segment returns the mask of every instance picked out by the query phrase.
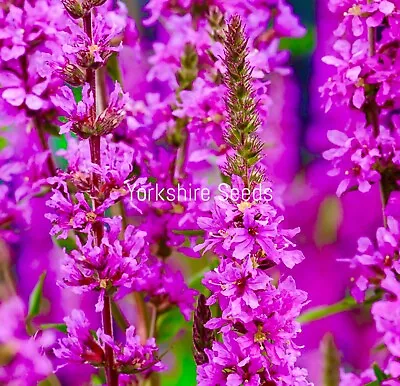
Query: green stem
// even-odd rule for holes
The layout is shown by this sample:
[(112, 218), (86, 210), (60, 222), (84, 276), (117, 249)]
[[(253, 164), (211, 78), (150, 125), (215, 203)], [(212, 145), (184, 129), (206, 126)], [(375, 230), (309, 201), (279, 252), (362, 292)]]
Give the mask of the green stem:
[(334, 304), (330, 305), (316, 307), (301, 314), (296, 320), (302, 324), (305, 324), (325, 318), (336, 314), (358, 308), (362, 305), (358, 303), (352, 298), (348, 297)]

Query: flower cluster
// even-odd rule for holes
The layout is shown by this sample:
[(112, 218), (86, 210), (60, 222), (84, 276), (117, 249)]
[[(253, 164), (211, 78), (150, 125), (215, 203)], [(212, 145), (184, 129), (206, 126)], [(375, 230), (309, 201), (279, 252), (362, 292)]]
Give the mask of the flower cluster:
[[(0, 305), (0, 321), (2, 325), (0, 336), (0, 345), (2, 361), (2, 365), (0, 369), (0, 382), (4, 384), (16, 384), (24, 386), (28, 386), (41, 380), (52, 373), (53, 366), (50, 360), (44, 355), (44, 351), (50, 347), (54, 341), (54, 334), (48, 331), (41, 333), (34, 337), (27, 336), (25, 325), (25, 308), (21, 299), (17, 297), (12, 297)], [(29, 373), (29, 379), (25, 376)]]
[(259, 385), (270, 383), (285, 385), (309, 385), (306, 371), (295, 366), (296, 360), (300, 353), (293, 340), (301, 328), (296, 320), (307, 299), (306, 293), (296, 288), (293, 278), (289, 277), (276, 283), (268, 273), (268, 269), (282, 262), (288, 267), (292, 267), (303, 259), (302, 253), (294, 249), (295, 245), (290, 239), (299, 231), (284, 230), (280, 224), (284, 217), (277, 216), (277, 208), (273, 205), (270, 187), (258, 199), (252, 194), (257, 186), (266, 180), (265, 171), (258, 164), (262, 157), (262, 145), (256, 133), (260, 125), (257, 104), (253, 94), (250, 65), (247, 60), (247, 43), (239, 15), (231, 19), (226, 32), (224, 63), (227, 69), (225, 77), (228, 93), (226, 100), (229, 117), (228, 127), (224, 136), (232, 151), (228, 153), (227, 161), (223, 168), (224, 173), (231, 177), (232, 191), (248, 193), (243, 197), (235, 197), (225, 200), (217, 198), (212, 213), (212, 218), (201, 218), (198, 223), (206, 232), (206, 241), (197, 248), (212, 249), (220, 256), (220, 264), (216, 269), (206, 274), (203, 283), (211, 292), (207, 305), (218, 303), (222, 315), (206, 321), (205, 327), (221, 334), (222, 342), (213, 341), (211, 348), (204, 348), (204, 356), (197, 355), (198, 365), (198, 384), (205, 386), (217, 383), (222, 385), (245, 384)]
[[(334, 55), (323, 57), (324, 62), (337, 68), (337, 72), (332, 76), (321, 90), (327, 97), (326, 111), (330, 110), (333, 104), (338, 105), (343, 104), (354, 110), (354, 117), (343, 131), (335, 130), (329, 133), (329, 140), (338, 147), (324, 153), (325, 159), (334, 160), (335, 168), (331, 174), (345, 176), (338, 189), (338, 195), (349, 189), (358, 188), (362, 193), (370, 190), (370, 185), (380, 180), (382, 175), (392, 174), (396, 178), (396, 171), (399, 166), (399, 146), (398, 117), (394, 112), (398, 107), (396, 66), (398, 53), (396, 20), (399, 12), (395, 4), (389, 1), (379, 1), (369, 2), (359, 1), (346, 11), (343, 21), (335, 32)], [(378, 37), (375, 27), (386, 26)], [(343, 7), (348, 4), (343, 1)]]
[[(117, 385), (120, 374), (137, 374), (133, 377), (146, 377), (153, 371), (159, 371), (164, 369), (156, 357), (158, 349), (153, 338), (143, 345), (134, 332), (135, 328), (128, 324), (126, 346), (122, 345), (114, 340), (111, 304), (133, 290), (138, 281), (144, 281), (149, 269), (147, 264), (148, 246), (145, 232), (127, 224), (124, 219), (124, 199), (129, 195), (130, 185), (140, 186), (146, 182), (135, 173), (135, 156), (133, 148), (114, 143), (112, 134), (126, 117), (127, 105), (130, 101), (129, 95), (123, 92), (119, 82), (114, 82), (114, 89), (107, 98), (107, 79), (98, 70), (105, 66), (111, 57), (120, 50), (120, 44), (115, 45), (122, 35), (121, 22), (117, 28), (118, 11), (110, 11), (104, 16), (98, 7), (105, 2), (85, 1), (68, 1), (63, 3), (71, 17), (79, 21), (69, 20), (68, 30), (73, 39), (65, 40), (61, 65), (51, 61), (50, 68), (72, 87), (63, 86), (50, 98), (55, 105), (65, 112), (59, 134), (67, 134), (68, 151), (59, 153), (69, 162), (67, 168), (48, 179), (53, 193), (47, 204), (52, 211), (46, 215), (52, 224), (51, 234), (59, 239), (73, 238), (74, 248), (65, 251), (65, 259), (61, 271), (60, 285), (72, 289), (75, 293), (93, 292), (97, 294), (96, 311), (102, 314), (102, 328), (98, 330), (95, 338), (91, 335), (89, 322), (82, 311), (74, 311), (71, 317), (66, 319), (69, 337), (60, 340), (60, 347), (55, 349), (55, 355), (70, 362), (88, 363), (98, 367), (104, 367), (108, 384)], [(123, 209), (117, 216), (113, 210), (119, 205)], [(114, 12), (114, 22), (110, 24), (110, 15)], [(97, 86), (101, 87), (103, 94), (98, 95)], [(133, 205), (136, 211), (141, 210)]]
[(377, 331), (383, 335), (383, 340), (388, 354), (377, 379), (377, 371), (368, 370), (359, 377), (353, 374), (342, 374), (341, 385), (373, 383), (376, 379), (383, 380), (382, 384), (397, 384), (400, 376), (396, 358), (399, 352), (399, 330), (396, 326), (399, 307), (397, 297), (398, 288), (399, 226), (398, 213), (393, 203), (397, 196), (400, 167), (399, 163), (398, 96), (397, 76), (398, 68), (398, 25), (400, 10), (395, 2), (383, 0), (365, 1), (360, 0), (355, 2), (341, 1), (332, 2), (332, 10), (343, 12), (343, 18), (335, 32), (334, 55), (326, 56), (322, 61), (336, 67), (336, 72), (322, 88), (322, 92), (327, 98), (326, 111), (333, 106), (343, 105), (352, 110), (350, 121), (344, 130), (333, 130), (328, 133), (328, 138), (336, 147), (323, 153), (325, 158), (333, 162), (332, 175), (339, 175), (343, 178), (336, 192), (340, 195), (355, 188), (364, 193), (369, 191), (373, 185), (379, 184), (382, 197), (384, 226), (376, 230), (376, 239), (372, 240), (366, 237), (361, 237), (358, 242), (358, 253), (350, 262), (356, 273), (351, 294), (360, 302), (373, 303), (371, 311), (376, 323)]
[[(74, 302), (71, 292), (82, 295), (74, 306), (54, 305), (43, 294), (43, 281), (37, 284), (30, 299), (34, 312), (24, 319), (31, 338), (24, 338), (22, 305), (14, 297), (0, 307), (0, 317), (7, 327), (0, 335), (0, 346), (7, 362), (0, 374), (0, 383), (33, 384), (50, 377), (64, 384), (63, 366), (94, 367), (96, 380), (111, 386), (137, 384), (157, 379), (153, 372), (165, 371), (156, 341), (161, 316), (175, 307), (190, 321), (197, 291), (187, 286), (179, 259), (184, 255), (195, 259), (210, 250), (220, 255), (220, 266), (205, 275), (204, 286), (213, 293), (208, 300), (199, 301), (209, 317), (199, 331), (209, 338), (204, 347), (198, 342), (199, 357), (198, 380), (200, 385), (262, 383), (309, 385), (306, 372), (295, 365), (299, 350), (292, 340), (300, 330), (296, 318), (306, 301), (306, 294), (297, 289), (291, 276), (276, 283), (266, 271), (281, 262), (289, 269), (304, 259), (292, 240), (299, 230), (285, 229), (265, 173), (262, 140), (258, 137), (272, 101), (266, 89), (273, 77), (291, 73), (287, 66), (288, 52), (280, 50), (280, 38), (304, 36), (305, 31), (285, 0), (259, 1), (237, 5), (229, 1), (150, 1), (146, 7), (151, 14), (145, 25), (163, 21), (165, 36), (154, 43), (151, 55), (141, 55), (137, 29), (123, 2), (107, 0), (6, 0), (0, 7), (0, 90), (2, 97), (0, 152), (0, 244), (18, 241), (19, 231), (29, 225), (30, 215), (41, 215), (33, 209), (32, 201), (46, 202), (49, 235), (58, 247), (61, 259), (52, 261), (51, 273), (61, 290)], [(213, 195), (217, 186), (209, 186), (208, 176), (222, 172), (230, 183), (229, 195), (246, 190), (255, 198), (216, 199), (214, 207), (198, 195), (189, 198), (184, 195), (207, 186)], [(143, 88), (125, 77), (123, 68), (131, 59), (143, 66)], [(66, 323), (39, 324), (58, 307)], [(51, 328), (67, 331), (54, 348)], [(223, 312), (213, 319), (208, 308), (215, 303)], [(239, 17), (248, 24), (248, 40), (244, 37)], [(144, 200), (142, 196), (160, 186), (161, 192)], [(87, 300), (96, 312), (78, 309)], [(185, 191), (168, 200), (168, 189)], [(225, 20), (235, 15), (227, 33)], [(222, 334), (221, 342), (214, 341), (215, 331)], [(116, 326), (126, 335), (121, 343)], [(224, 98), (227, 86), (229, 91), (227, 105)], [(9, 293), (15, 293), (13, 279)], [(260, 189), (258, 199), (253, 193)], [(200, 236), (206, 239), (198, 245)]]

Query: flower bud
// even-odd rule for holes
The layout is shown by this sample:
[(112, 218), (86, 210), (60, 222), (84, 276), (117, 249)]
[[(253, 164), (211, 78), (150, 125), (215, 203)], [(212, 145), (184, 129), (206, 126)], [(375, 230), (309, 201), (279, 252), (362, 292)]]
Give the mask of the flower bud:
[(95, 124), (95, 129), (96, 135), (106, 135), (110, 133), (119, 126), (124, 119), (126, 115), (125, 107), (128, 101), (128, 94), (124, 94), (118, 82), (116, 82), (114, 91), (110, 94), (109, 104), (105, 110), (97, 117)]
[(74, 87), (78, 87), (83, 85), (84, 84), (86, 80), (86, 76), (84, 72), (78, 67), (74, 64), (68, 63), (62, 68), (58, 71), (63, 80), (67, 83)]
[(118, 110), (114, 110), (106, 109), (101, 113), (97, 119), (96, 124), (96, 135), (106, 135), (110, 133), (119, 126), (126, 116), (126, 112), (122, 109)]
[(72, 18), (77, 19), (84, 17), (86, 13), (85, 9), (82, 6), (79, 0), (61, 0), (61, 1), (64, 6), (66, 10)]

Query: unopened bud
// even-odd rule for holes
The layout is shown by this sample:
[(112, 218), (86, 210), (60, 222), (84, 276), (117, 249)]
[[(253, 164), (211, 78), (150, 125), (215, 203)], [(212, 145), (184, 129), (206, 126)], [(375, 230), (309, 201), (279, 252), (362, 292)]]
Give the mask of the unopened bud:
[(83, 85), (85, 83), (86, 77), (85, 73), (78, 67), (73, 64), (69, 63), (59, 70), (59, 72), (63, 80), (67, 83), (74, 87), (78, 87)]
[(125, 110), (112, 110), (106, 109), (101, 113), (97, 119), (96, 124), (96, 135), (106, 135), (110, 133), (119, 126), (124, 119), (126, 114)]
[(77, 19), (81, 18), (85, 16), (86, 12), (79, 0), (61, 0), (61, 1), (64, 6), (66, 10), (72, 18)]

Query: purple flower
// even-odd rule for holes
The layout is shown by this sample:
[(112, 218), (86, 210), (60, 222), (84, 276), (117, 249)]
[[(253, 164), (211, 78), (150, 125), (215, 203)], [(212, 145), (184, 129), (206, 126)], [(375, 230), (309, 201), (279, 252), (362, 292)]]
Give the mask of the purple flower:
[(119, 126), (125, 117), (126, 114), (125, 107), (129, 99), (128, 94), (124, 93), (123, 92), (119, 83), (115, 81), (115, 86), (114, 90), (110, 95), (109, 103), (105, 110), (98, 116), (95, 123), (96, 131), (96, 135), (105, 135), (110, 133)]
[(186, 319), (189, 320), (194, 307), (194, 297), (198, 292), (189, 288), (185, 282), (182, 273), (178, 271), (174, 271), (169, 265), (151, 256), (148, 261), (148, 267), (150, 268), (134, 279), (134, 289), (145, 293), (148, 300), (155, 306), (160, 314), (170, 309), (173, 305), (177, 305)]
[(64, 286), (71, 286), (75, 292), (80, 293), (92, 290), (100, 291), (99, 299), (95, 309), (100, 312), (103, 308), (104, 296), (108, 293), (115, 292), (121, 287), (131, 288), (137, 274), (142, 269), (142, 265), (146, 259), (143, 250), (145, 243), (144, 237), (145, 233), (142, 231), (133, 232), (132, 226), (128, 227), (125, 236), (125, 240), (118, 240), (118, 235), (121, 227), (117, 218), (109, 222), (110, 226), (110, 231), (105, 233), (100, 246), (97, 245), (92, 234), (88, 235), (87, 242), (83, 245), (77, 239), (78, 249), (65, 254), (67, 255), (62, 269), (64, 276), (61, 283)]
[(347, 189), (352, 187), (352, 183), (356, 185), (359, 191), (364, 192), (369, 191), (372, 184), (381, 178), (375, 167), (379, 159), (380, 153), (377, 142), (371, 135), (371, 131), (359, 124), (354, 133), (354, 137), (349, 138), (345, 133), (335, 130), (328, 132), (328, 137), (332, 143), (338, 146), (338, 148), (331, 149), (323, 153), (325, 159), (333, 161), (334, 169), (330, 171), (329, 175), (335, 176), (341, 173), (345, 177), (338, 186), (337, 193), (340, 197)]
[(66, 323), (68, 336), (59, 340), (58, 343), (59, 348), (54, 348), (54, 354), (59, 358), (68, 360), (68, 362), (83, 363), (89, 363), (98, 366), (104, 363), (104, 351), (101, 345), (93, 337), (90, 331), (90, 324), (83, 311), (81, 310), (73, 310), (70, 316), (64, 318), (65, 323)]
[(72, 131), (84, 139), (94, 135), (107, 135), (120, 125), (125, 116), (125, 106), (128, 100), (128, 95), (123, 93), (121, 88), (118, 82), (116, 82), (114, 91), (111, 93), (109, 103), (105, 110), (97, 117), (93, 115), (92, 111), (94, 99), (91, 93), (89, 84), (84, 84), (82, 92), (82, 100), (76, 103), (74, 96), (70, 88), (65, 86), (61, 88), (60, 93), (52, 97), (53, 103), (63, 109), (67, 114), (68, 122), (64, 124), (60, 127), (60, 134), (64, 134)]
[[(43, 351), (53, 343), (54, 339), (53, 333), (47, 331), (34, 337), (27, 336), (25, 322), (25, 308), (21, 299), (17, 297), (12, 297), (0, 305), (0, 322), (2, 326), (0, 333), (0, 342), (6, 361), (0, 368), (0, 382), (6, 384), (17, 384), (23, 386), (28, 386), (43, 380), (52, 373), (53, 369), (51, 361), (44, 355)], [(29, 373), (29, 378), (25, 377)]]
[(85, 32), (72, 23), (70, 26), (71, 32), (74, 36), (74, 40), (63, 45), (63, 51), (71, 61), (73, 63), (85, 68), (92, 68), (96, 69), (106, 64), (107, 61), (114, 52), (119, 52), (121, 48), (121, 44), (117, 45), (112, 41), (121, 33), (121, 29), (114, 25), (114, 28), (110, 30), (107, 26), (106, 22), (101, 15), (97, 15), (94, 21), (93, 39), (90, 39)]
[(66, 86), (62, 87), (57, 95), (51, 97), (52, 102), (57, 106), (63, 109), (67, 114), (68, 122), (60, 126), (60, 134), (64, 134), (72, 131), (80, 136), (80, 137), (85, 138), (89, 137), (93, 132), (94, 123), (95, 117), (92, 116), (91, 111), (94, 101), (93, 95), (91, 93), (89, 85), (85, 84), (82, 91), (82, 100), (77, 103), (75, 102), (75, 98), (71, 89)]
[[(243, 307), (249, 307), (254, 310), (260, 306), (258, 294), (259, 291), (266, 291), (270, 285), (271, 279), (265, 272), (254, 267), (254, 261), (250, 258), (246, 258), (241, 266), (233, 262), (224, 261), (214, 270), (206, 274), (203, 280), (204, 285), (213, 293), (208, 300), (208, 304), (212, 304), (218, 300), (220, 304), (224, 304), (224, 311), (227, 315), (234, 314), (240, 314)], [(229, 306), (225, 305), (228, 301)]]
[(158, 348), (154, 338), (150, 338), (142, 345), (140, 337), (136, 334), (135, 327), (131, 326), (126, 331), (126, 340), (125, 345), (117, 344), (107, 335), (100, 331), (98, 334), (101, 340), (113, 348), (115, 355), (116, 364), (121, 373), (134, 374), (141, 373), (145, 375), (154, 372), (164, 371), (166, 368), (159, 359), (158, 354)]
[[(372, 314), (376, 322), (377, 330), (383, 334), (383, 339), (389, 351), (394, 357), (398, 357), (400, 354), (400, 301), (398, 295), (400, 288), (400, 284), (395, 275), (392, 271), (386, 270), (386, 276), (381, 285), (383, 289), (388, 292), (387, 298), (377, 302), (372, 306)], [(400, 268), (397, 263), (397, 270)]]

